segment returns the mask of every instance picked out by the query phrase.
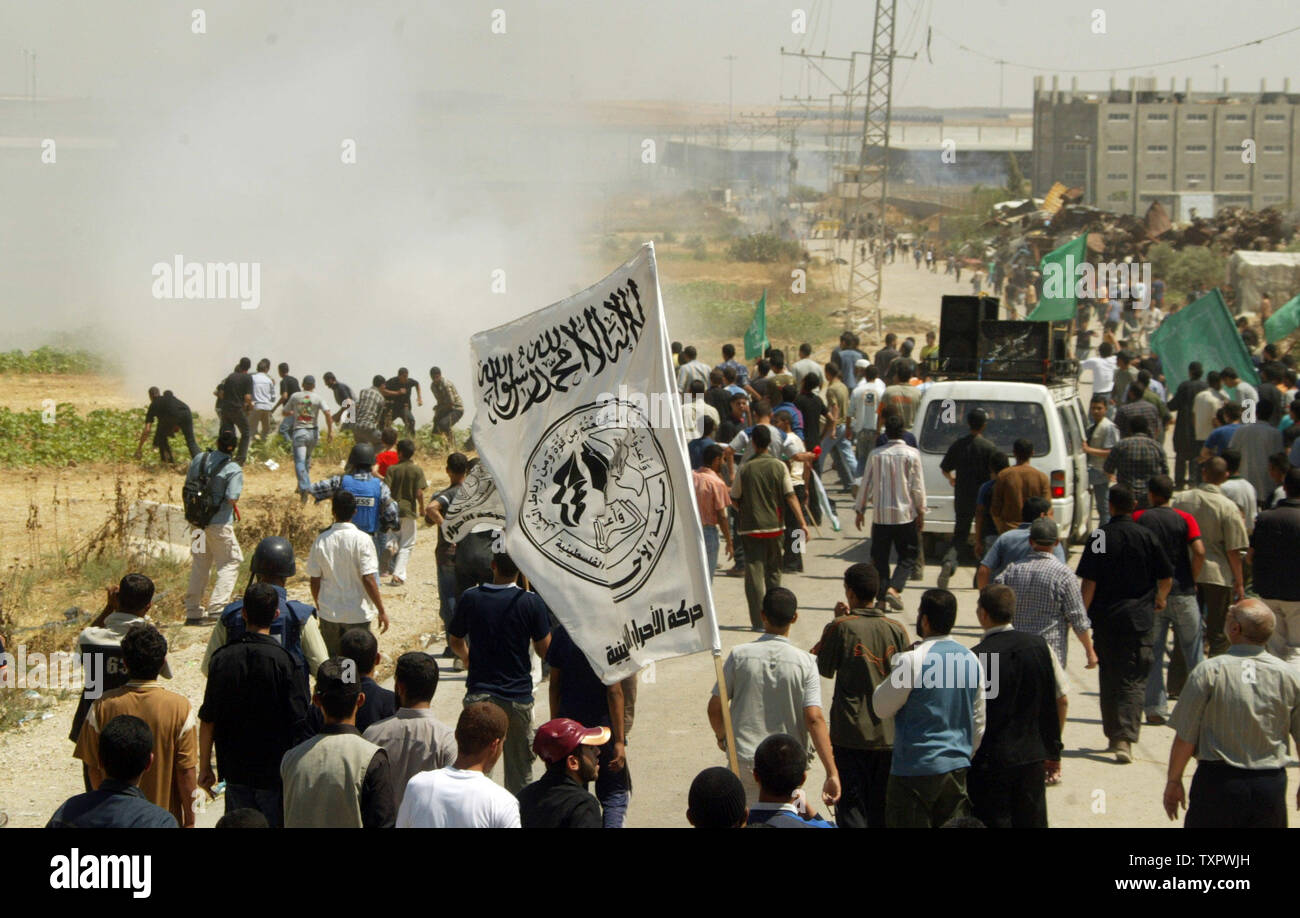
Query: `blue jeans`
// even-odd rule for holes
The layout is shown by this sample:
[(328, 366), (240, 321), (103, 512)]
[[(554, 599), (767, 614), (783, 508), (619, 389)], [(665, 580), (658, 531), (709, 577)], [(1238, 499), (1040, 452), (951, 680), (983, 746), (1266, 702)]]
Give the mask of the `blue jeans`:
[(372, 539), (374, 544), (381, 575), (387, 573), (391, 573), (392, 568), (391, 563), (386, 553), (386, 546), (390, 535), (387, 531), (379, 530), (372, 534)]
[(295, 472), (297, 476), (298, 489), (301, 493), (308, 491), (312, 485), (309, 475), (312, 454), (318, 441), (318, 430), (314, 428), (301, 428), (293, 431), (292, 438)]
[(437, 563), (437, 582), (440, 602), (439, 613), (445, 628), (450, 624), (454, 611), (456, 591), (456, 574), (454, 564)]
[(260, 811), (266, 818), (271, 828), (283, 828), (283, 808), (282, 789), (263, 789), (245, 785), (227, 783), (225, 791), (225, 812), (228, 814), (238, 809), (254, 809)]
[(287, 446), (292, 450), (292, 443), (291, 430), (293, 419), (291, 416), (282, 418), (277, 431), (279, 436), (283, 437)]
[(594, 793), (601, 805), (603, 813), (603, 828), (623, 828), (628, 807), (630, 802), (631, 780), (626, 758), (622, 769), (616, 772), (609, 770), (608, 764), (613, 755), (614, 745), (612, 741), (600, 747), (599, 763), (601, 768), (594, 784)]
[(717, 526), (713, 525), (703, 526), (704, 543), (706, 552), (707, 566), (710, 582), (712, 582), (718, 559), (719, 553), (720, 539)]
[(878, 435), (875, 429), (859, 431), (855, 436), (856, 467), (855, 472), (855, 479), (860, 480), (863, 476), (870, 453)]
[(822, 460), (828, 453), (831, 457), (832, 463), (838, 472), (843, 486), (850, 489), (855, 481), (854, 471), (857, 465), (853, 447), (845, 435), (845, 425), (841, 424), (836, 427), (833, 435), (825, 438), (822, 443)]
[(1094, 501), (1098, 514), (1098, 527), (1105, 526), (1109, 521), (1108, 496), (1110, 484), (1109, 478), (1105, 472), (1094, 468), (1090, 466), (1088, 470), (1089, 484), (1093, 492)]
[(1146, 686), (1144, 705), (1146, 715), (1168, 716), (1168, 702), (1163, 671), (1163, 666), (1168, 630), (1172, 625), (1176, 645), (1183, 655), (1189, 673), (1201, 661), (1203, 644), (1201, 614), (1196, 594), (1183, 595), (1169, 595), (1165, 609), (1156, 613), (1152, 633), (1152, 663)]

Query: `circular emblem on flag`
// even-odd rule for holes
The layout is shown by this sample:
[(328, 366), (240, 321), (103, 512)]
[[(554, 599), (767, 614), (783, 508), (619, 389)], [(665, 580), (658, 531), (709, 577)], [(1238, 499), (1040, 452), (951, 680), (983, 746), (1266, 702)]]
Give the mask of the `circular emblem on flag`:
[(650, 575), (659, 559), (673, 525), (674, 503), (666, 460), (643, 409), (628, 400), (614, 399), (584, 406), (565, 415), (542, 435), (527, 462), (528, 491), (519, 517), (522, 530), (533, 545), (557, 565), (589, 582), (609, 587), (618, 602), (635, 593)]

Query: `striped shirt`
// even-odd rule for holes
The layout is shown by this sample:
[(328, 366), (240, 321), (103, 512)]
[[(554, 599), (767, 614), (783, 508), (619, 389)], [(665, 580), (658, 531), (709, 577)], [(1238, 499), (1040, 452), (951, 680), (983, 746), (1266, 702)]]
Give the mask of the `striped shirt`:
[(857, 512), (864, 513), (869, 495), (873, 511), (873, 524), (897, 525), (912, 522), (925, 507), (926, 499), (919, 451), (900, 440), (890, 440), (887, 445), (872, 452), (866, 467), (855, 506)]
[(1026, 559), (1010, 565), (994, 581), (1014, 590), (1016, 600), (1013, 624), (1018, 630), (1038, 634), (1046, 641), (1063, 665), (1067, 662), (1068, 645), (1066, 623), (1077, 633), (1085, 633), (1091, 626), (1081, 594), (1079, 581), (1074, 571), (1049, 553), (1033, 550)]
[(1217, 761), (1241, 769), (1262, 769), (1285, 768), (1288, 763), (1288, 735), (1300, 746), (1300, 674), (1260, 645), (1233, 644), (1226, 653), (1202, 661), (1189, 674), (1169, 723), (1181, 740), (1194, 744), (1198, 761)]

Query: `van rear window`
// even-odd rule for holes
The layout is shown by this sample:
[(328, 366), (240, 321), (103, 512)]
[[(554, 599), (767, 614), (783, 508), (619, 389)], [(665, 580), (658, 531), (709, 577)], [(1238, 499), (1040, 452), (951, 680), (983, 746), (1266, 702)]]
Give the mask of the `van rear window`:
[(937, 399), (930, 402), (917, 434), (919, 447), (922, 452), (944, 454), (953, 442), (970, 431), (965, 417), (969, 411), (977, 407), (985, 409), (989, 419), (983, 435), (1005, 453), (1011, 454), (1014, 441), (1023, 437), (1034, 443), (1034, 455), (1045, 455), (1051, 450), (1046, 415), (1041, 405), (1031, 402), (1004, 401), (950, 400)]

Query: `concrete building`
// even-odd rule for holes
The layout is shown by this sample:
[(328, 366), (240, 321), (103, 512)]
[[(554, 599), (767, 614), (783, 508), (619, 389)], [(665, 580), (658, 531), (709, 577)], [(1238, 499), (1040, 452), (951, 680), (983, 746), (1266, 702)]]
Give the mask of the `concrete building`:
[(1262, 82), (1259, 92), (1227, 92), (1227, 80), (1221, 92), (1194, 92), (1188, 79), (1180, 92), (1172, 79), (1167, 90), (1157, 90), (1155, 78), (1130, 78), (1127, 89), (1118, 89), (1113, 78), (1108, 91), (1079, 91), (1076, 78), (1066, 91), (1054, 76), (1048, 89), (1042, 76), (1034, 78), (1032, 182), (1035, 195), (1044, 195), (1055, 181), (1085, 189), (1084, 202), (1109, 210), (1140, 215), (1157, 199), (1176, 221), (1208, 216), (1230, 204), (1258, 210), (1272, 205), (1288, 210), (1300, 197), (1299, 93), (1291, 94), (1289, 78), (1280, 91), (1269, 91)]

